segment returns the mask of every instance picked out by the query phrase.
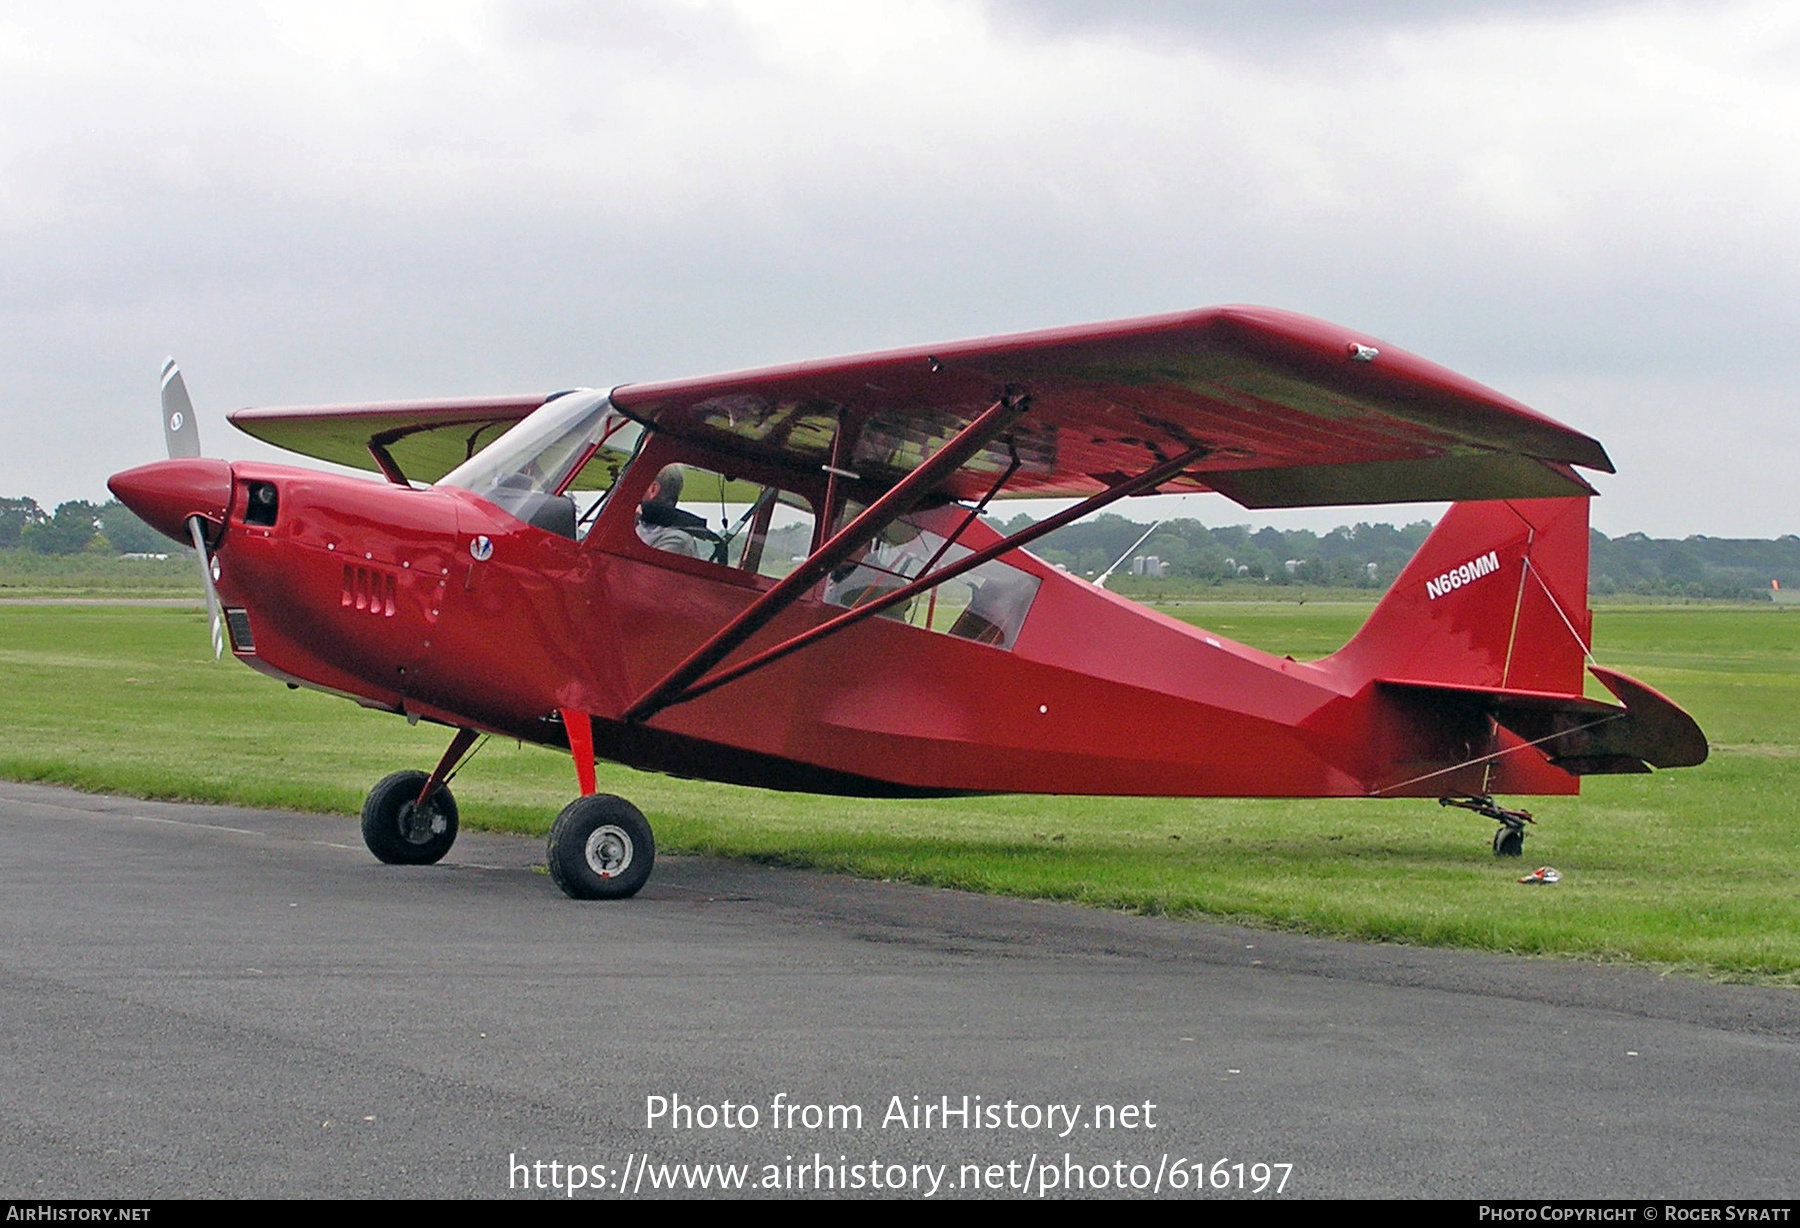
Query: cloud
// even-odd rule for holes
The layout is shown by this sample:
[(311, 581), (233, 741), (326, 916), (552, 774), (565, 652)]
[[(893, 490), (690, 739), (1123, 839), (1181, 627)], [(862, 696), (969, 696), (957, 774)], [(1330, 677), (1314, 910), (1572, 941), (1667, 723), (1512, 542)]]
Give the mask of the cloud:
[(1488, 22), (1511, 22), (1540, 15), (1567, 16), (1590, 10), (1627, 7), (1623, 0), (1372, 0), (1352, 6), (1330, 0), (1207, 0), (1202, 4), (1177, 0), (1124, 0), (1099, 6), (1078, 0), (987, 0), (989, 17), (1003, 30), (1028, 32), (1039, 37), (1079, 39), (1112, 36), (1151, 42), (1175, 41), (1186, 46), (1284, 61), (1353, 49), (1390, 34)]
[[(0, 307), (1, 418), (10, 428), (52, 417), (80, 447), (33, 446), (0, 461), (0, 493), (91, 498), (105, 475), (157, 447), (149, 406), (162, 354), (175, 349), (214, 412), (235, 404), (548, 388), (649, 378), (1227, 301), (1264, 302), (1342, 320), (1519, 395), (1530, 388), (1681, 388), (1655, 400), (1660, 415), (1788, 405), (1800, 275), (1796, 138), (1800, 24), (1782, 4), (1372, 5), (1342, 37), (1318, 39), (1319, 7), (908, 3), (464, 3), (44, 10), (0, 19), (0, 250), (9, 290)], [(1706, 494), (1774, 532), (1776, 495)], [(1544, 407), (1626, 450), (1574, 403)], [(210, 447), (251, 451), (214, 427)], [(1643, 514), (1674, 517), (1655, 494)]]

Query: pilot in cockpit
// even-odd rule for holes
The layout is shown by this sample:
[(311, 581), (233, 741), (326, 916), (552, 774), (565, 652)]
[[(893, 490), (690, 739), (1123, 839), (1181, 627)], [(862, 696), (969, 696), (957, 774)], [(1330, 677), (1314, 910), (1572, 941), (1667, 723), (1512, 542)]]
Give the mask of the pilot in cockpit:
[(704, 519), (678, 506), (683, 487), (683, 469), (678, 463), (663, 468), (648, 488), (638, 508), (636, 530), (641, 540), (659, 550), (698, 559), (713, 559), (720, 543), (719, 537), (707, 528)]

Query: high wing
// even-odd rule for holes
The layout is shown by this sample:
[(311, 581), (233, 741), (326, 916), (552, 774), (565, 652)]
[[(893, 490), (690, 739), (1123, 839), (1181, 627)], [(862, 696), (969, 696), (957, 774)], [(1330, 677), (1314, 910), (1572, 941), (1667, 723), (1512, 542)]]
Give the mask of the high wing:
[(245, 408), (228, 414), (229, 422), (257, 439), (296, 453), (355, 468), (370, 469), (425, 482), (435, 482), (547, 401), (545, 395), (293, 407)]
[[(1593, 494), (1572, 466), (1613, 472), (1600, 444), (1462, 376), (1353, 330), (1266, 307), (1219, 308), (816, 361), (723, 375), (623, 386), (612, 393), (617, 408), (659, 431), (753, 460), (812, 471), (832, 463), (879, 488), (898, 482), (996, 402), (1013, 402), (1023, 411), (936, 488), (957, 498), (981, 498), (1009, 468), (1002, 497), (1087, 497), (1166, 460), (1195, 451), (1199, 458), (1156, 488), (1167, 493), (1217, 491), (1250, 508)], [(235, 426), (264, 441), (312, 457), (420, 481), (436, 481), (545, 402), (544, 395), (240, 410), (228, 416)]]
[(1593, 494), (1571, 465), (1613, 472), (1600, 444), (1462, 376), (1353, 330), (1265, 307), (1226, 307), (617, 388), (615, 406), (656, 430), (755, 460), (813, 470), (831, 463), (840, 423), (846, 439), (837, 464), (878, 485), (892, 485), (997, 401), (1022, 404), (1023, 414), (937, 488), (958, 498), (978, 498), (1016, 463), (1003, 494), (1012, 497), (1085, 496), (1198, 447), (1202, 457), (1157, 488), (1164, 492), (1220, 491), (1248, 508)]

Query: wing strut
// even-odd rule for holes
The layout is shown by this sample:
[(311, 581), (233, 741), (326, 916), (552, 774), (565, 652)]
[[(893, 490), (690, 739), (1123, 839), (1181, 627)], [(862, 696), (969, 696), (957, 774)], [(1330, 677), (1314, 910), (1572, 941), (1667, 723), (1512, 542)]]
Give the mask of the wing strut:
[(1009, 394), (1000, 398), (810, 555), (798, 568), (765, 592), (636, 700), (624, 714), (625, 721), (643, 721), (671, 704), (687, 688), (801, 596), (812, 585), (901, 516), (1006, 429), (1028, 408), (1028, 399)]
[[(410, 489), (411, 482), (390, 453), (389, 446), (410, 436), (432, 428), (424, 424), (381, 431), (371, 436), (367, 443), (367, 449), (379, 469), (389, 482)], [(470, 444), (475, 438), (471, 435)]]
[(386, 444), (393, 441), (382, 436), (371, 437), (367, 445), (368, 451), (387, 480), (394, 484), (410, 488), (410, 482), (388, 450)]
[(817, 641), (1005, 554), (1122, 498), (1157, 487), (1212, 451), (1201, 445), (1150, 468), (1134, 478), (1121, 480), (1078, 504), (977, 551), (939, 571), (928, 571), (909, 583), (771, 647), (742, 662), (686, 687), (659, 705), (665, 707), (692, 700)]

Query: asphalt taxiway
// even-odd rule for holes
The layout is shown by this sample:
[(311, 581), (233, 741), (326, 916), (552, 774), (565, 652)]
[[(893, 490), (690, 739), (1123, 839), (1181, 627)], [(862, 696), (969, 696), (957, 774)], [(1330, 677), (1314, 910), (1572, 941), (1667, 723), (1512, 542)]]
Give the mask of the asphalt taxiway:
[[(239, 1196), (519, 1196), (580, 1165), (585, 1196), (650, 1195), (667, 1182), (837, 1183), (910, 1195), (1056, 1194), (1077, 1177), (1104, 1193), (1222, 1196), (1277, 1168), (1286, 1195), (1589, 1198), (1790, 1198), (1800, 1191), (1800, 992), (1704, 983), (1635, 969), (1329, 941), (684, 857), (666, 857), (638, 900), (604, 905), (566, 901), (542, 872), (539, 841), (466, 832), (443, 866), (386, 868), (366, 854), (353, 820), (139, 801), (0, 783), (0, 979), (6, 1076), (0, 1083), (0, 1196), (12, 1198)], [(698, 1111), (649, 1120), (658, 1102)], [(804, 1108), (779, 1128), (780, 1106)]]

